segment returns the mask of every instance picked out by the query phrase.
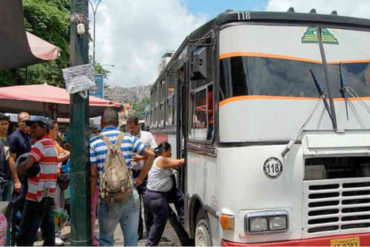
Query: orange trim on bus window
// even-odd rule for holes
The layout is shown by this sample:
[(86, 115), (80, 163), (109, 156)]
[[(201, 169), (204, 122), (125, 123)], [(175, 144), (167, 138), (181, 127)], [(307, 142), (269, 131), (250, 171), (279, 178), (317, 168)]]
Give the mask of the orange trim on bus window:
[(343, 63), (341, 64), (356, 63), (370, 63), (370, 59), (363, 59), (361, 60), (352, 60), (336, 61), (326, 63), (328, 64), (338, 64)]
[(317, 60), (310, 59), (306, 58), (302, 58), (298, 57), (281, 55), (271, 54), (263, 53), (243, 52), (234, 52), (230, 53), (221, 54), (219, 59), (222, 59), (234, 57), (241, 57), (241, 56), (258, 57), (275, 58), (282, 59), (299, 61), (308, 62), (321, 64), (321, 61)]
[[(224, 59), (234, 57), (240, 57), (244, 56), (251, 57), (256, 57), (273, 58), (291, 60), (305, 62), (309, 62), (319, 64), (323, 63), (319, 60), (316, 60), (300, 57), (272, 54), (263, 53), (245, 52), (233, 52), (231, 53), (220, 54), (220, 59)], [(370, 59), (361, 59), (359, 60), (351, 60), (339, 61), (327, 62), (327, 64), (338, 64), (343, 63), (341, 64), (354, 63), (370, 63)]]
[[(298, 101), (296, 100), (303, 101), (310, 101), (317, 100), (320, 98), (310, 97), (306, 97), (286, 96), (274, 96), (254, 95), (247, 95), (243, 96), (237, 96), (226, 99), (219, 102), (219, 106), (222, 106), (232, 102), (247, 100), (279, 100)], [(369, 100), (370, 102), (370, 97), (362, 97), (358, 98), (347, 98), (349, 102), (350, 101), (357, 101), (361, 99), (362, 100)], [(334, 98), (334, 101), (345, 101), (345, 99), (343, 98)]]

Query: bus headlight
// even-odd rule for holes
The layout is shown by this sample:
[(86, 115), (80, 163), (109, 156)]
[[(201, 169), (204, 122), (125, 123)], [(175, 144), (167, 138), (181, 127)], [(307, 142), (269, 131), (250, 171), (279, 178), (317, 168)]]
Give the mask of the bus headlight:
[(272, 232), (270, 233), (286, 231), (288, 228), (288, 213), (285, 211), (260, 211), (258, 212), (251, 212), (246, 214), (245, 219), (245, 224), (246, 232), (253, 234), (262, 233), (267, 233)]
[(269, 229), (272, 230), (283, 230), (287, 229), (287, 215), (283, 215), (279, 216), (269, 217)]
[(249, 228), (251, 232), (256, 232), (267, 231), (268, 229), (268, 219), (265, 217), (253, 217), (255, 218), (250, 218), (249, 223)]

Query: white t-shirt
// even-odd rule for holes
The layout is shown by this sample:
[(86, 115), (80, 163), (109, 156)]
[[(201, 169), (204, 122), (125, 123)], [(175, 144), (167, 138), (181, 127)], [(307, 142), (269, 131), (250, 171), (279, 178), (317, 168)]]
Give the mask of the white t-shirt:
[[(155, 149), (157, 146), (157, 144), (155, 140), (153, 135), (149, 132), (140, 130), (139, 134), (136, 136), (142, 143), (146, 145), (152, 149)], [(140, 170), (142, 169), (144, 165), (144, 161), (142, 159), (141, 161), (134, 163), (135, 162), (131, 162), (132, 169), (135, 170)]]

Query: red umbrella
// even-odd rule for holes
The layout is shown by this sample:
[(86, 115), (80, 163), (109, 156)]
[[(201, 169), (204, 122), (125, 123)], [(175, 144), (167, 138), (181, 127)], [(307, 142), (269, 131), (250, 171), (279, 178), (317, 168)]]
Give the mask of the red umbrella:
[[(48, 84), (40, 84), (36, 85), (13, 86), (0, 88), (0, 112), (6, 112), (17, 113), (23, 111), (29, 112), (30, 114), (57, 117), (69, 117), (70, 109), (70, 96), (65, 89), (47, 85)], [(112, 107), (118, 110), (121, 108), (121, 104), (91, 96), (89, 98), (89, 116), (93, 117), (101, 115), (105, 108)]]
[(0, 0), (0, 21), (1, 25), (0, 32), (0, 71), (5, 70), (22, 67), (51, 60), (57, 59), (59, 55), (59, 52), (57, 47), (43, 40), (32, 34), (25, 32), (22, 1), (18, 0)]
[(54, 60), (58, 58), (59, 56), (59, 51), (58, 47), (55, 46), (32, 34), (28, 32), (26, 32), (28, 43), (30, 48), (33, 55), (39, 59), (48, 61), (49, 60)]

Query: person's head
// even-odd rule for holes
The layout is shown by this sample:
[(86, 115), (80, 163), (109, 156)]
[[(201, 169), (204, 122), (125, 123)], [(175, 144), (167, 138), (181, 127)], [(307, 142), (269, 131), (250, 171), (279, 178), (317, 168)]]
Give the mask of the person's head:
[(102, 116), (101, 122), (102, 128), (106, 127), (111, 126), (117, 127), (119, 122), (118, 112), (115, 110), (111, 108), (106, 108)]
[(57, 139), (59, 131), (59, 127), (57, 122), (56, 120), (52, 120), (50, 123), (50, 127), (49, 134), (50, 137), (55, 140), (56, 139)]
[(26, 122), (30, 120), (30, 115), (26, 112), (20, 112), (18, 115), (18, 126), (23, 133), (29, 133), (30, 129), (29, 130), (29, 126), (27, 126)]
[(32, 137), (36, 140), (38, 140), (47, 135), (49, 131), (50, 126), (48, 120), (44, 117), (35, 117), (35, 118), (26, 122), (27, 125), (31, 127), (31, 129)]
[(161, 156), (170, 158), (172, 155), (171, 145), (167, 142), (163, 142), (161, 143), (156, 147), (154, 151), (157, 156)]
[(0, 113), (0, 137), (6, 137), (9, 127), (9, 121), (10, 123), (9, 117), (4, 114)]
[(139, 122), (138, 118), (135, 116), (129, 116), (126, 120), (127, 128), (129, 133), (135, 136), (137, 136), (138, 135), (140, 131)]

